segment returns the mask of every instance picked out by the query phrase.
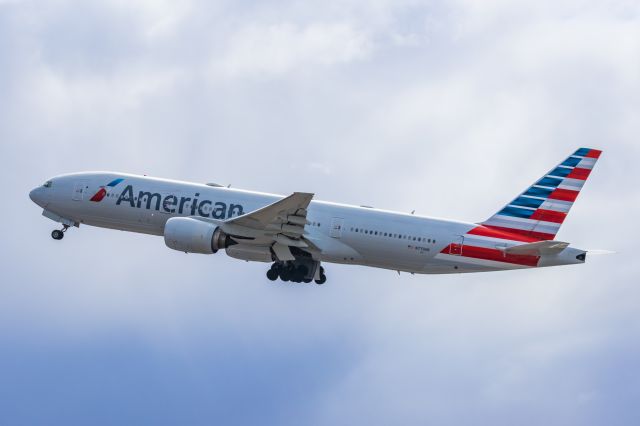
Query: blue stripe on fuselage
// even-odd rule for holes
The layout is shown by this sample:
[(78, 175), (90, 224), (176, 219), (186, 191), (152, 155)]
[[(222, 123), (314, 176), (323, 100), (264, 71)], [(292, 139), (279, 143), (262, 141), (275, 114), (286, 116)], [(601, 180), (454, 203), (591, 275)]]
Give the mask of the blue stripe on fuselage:
[(114, 180), (107, 185), (109, 187), (113, 187), (117, 185), (123, 181), (125, 179), (121, 178), (119, 178)]

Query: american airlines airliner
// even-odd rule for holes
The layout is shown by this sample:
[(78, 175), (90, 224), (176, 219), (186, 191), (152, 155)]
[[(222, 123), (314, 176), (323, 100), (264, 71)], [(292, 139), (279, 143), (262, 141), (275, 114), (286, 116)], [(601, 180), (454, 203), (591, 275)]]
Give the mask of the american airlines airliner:
[(321, 262), (360, 265), (419, 274), (437, 274), (493, 271), (585, 263), (587, 251), (569, 247), (569, 243), (554, 240), (557, 233), (601, 153), (596, 149), (580, 148), (491, 217), (477, 224), (314, 200), (312, 193), (296, 192), (286, 197), (278, 195), (236, 189), (213, 183), (203, 184), (113, 172), (87, 172), (67, 174), (52, 178), (30, 192), (29, 197), (43, 209), (44, 216), (63, 225), (50, 234), (56, 240), (61, 240), (68, 229), (82, 224), (162, 236), (168, 248), (187, 253), (212, 254), (222, 250), (235, 259), (272, 263), (266, 274), (268, 279), (323, 284), (327, 279)]

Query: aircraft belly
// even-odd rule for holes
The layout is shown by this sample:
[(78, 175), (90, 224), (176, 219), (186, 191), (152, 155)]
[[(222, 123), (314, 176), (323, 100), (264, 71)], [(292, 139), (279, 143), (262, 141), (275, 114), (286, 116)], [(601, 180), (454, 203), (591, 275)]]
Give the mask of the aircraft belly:
[(492, 260), (474, 258), (464, 256), (438, 253), (438, 255), (434, 257), (433, 261), (426, 265), (423, 272), (429, 274), (463, 273), (476, 272), (485, 272), (528, 268), (531, 266), (496, 261)]
[(395, 244), (391, 245), (378, 245), (374, 246), (368, 245), (357, 249), (362, 255), (363, 260), (360, 264), (373, 267), (410, 272), (421, 272), (428, 260), (430, 252), (425, 249), (420, 250), (408, 244)]

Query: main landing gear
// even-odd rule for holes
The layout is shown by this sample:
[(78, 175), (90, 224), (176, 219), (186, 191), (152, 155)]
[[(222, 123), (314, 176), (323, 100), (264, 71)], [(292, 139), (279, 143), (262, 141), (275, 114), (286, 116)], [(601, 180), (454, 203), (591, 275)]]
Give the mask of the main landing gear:
[(319, 265), (319, 262), (314, 262), (310, 265), (303, 264), (296, 262), (289, 261), (287, 262), (275, 262), (266, 274), (268, 279), (271, 281), (276, 281), (279, 277), (283, 282), (308, 283), (314, 280), (316, 284), (324, 284), (327, 279), (323, 267)]
[(63, 239), (65, 233), (69, 227), (68, 225), (63, 225), (63, 229), (61, 230), (56, 230), (52, 231), (51, 235), (54, 240), (59, 240)]

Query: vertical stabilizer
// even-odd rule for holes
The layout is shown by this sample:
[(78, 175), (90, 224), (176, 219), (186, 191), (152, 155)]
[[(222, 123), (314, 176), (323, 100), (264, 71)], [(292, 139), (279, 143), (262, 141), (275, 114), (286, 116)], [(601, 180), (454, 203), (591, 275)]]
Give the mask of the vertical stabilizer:
[(543, 240), (553, 240), (588, 177), (601, 153), (598, 149), (580, 148), (489, 219), (481, 224), (493, 229)]

